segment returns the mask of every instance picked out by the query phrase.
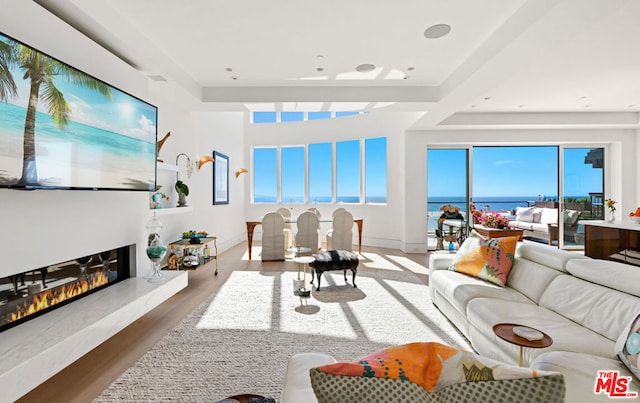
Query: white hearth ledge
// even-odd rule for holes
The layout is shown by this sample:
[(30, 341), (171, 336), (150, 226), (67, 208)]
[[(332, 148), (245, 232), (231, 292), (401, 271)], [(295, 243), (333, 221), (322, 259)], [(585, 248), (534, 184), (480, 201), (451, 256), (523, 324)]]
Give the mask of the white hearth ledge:
[(24, 395), (156, 307), (187, 286), (188, 282), (188, 272), (168, 272), (162, 272), (167, 280), (161, 283), (150, 283), (142, 278), (130, 278), (76, 301), (0, 333), (0, 402), (12, 402)]

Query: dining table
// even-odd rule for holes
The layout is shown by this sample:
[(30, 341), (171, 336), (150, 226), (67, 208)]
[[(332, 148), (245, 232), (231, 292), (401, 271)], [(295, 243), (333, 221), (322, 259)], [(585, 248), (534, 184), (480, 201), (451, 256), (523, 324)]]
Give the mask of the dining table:
[[(253, 234), (256, 226), (261, 225), (262, 221), (261, 219), (259, 220), (252, 220), (246, 221), (249, 260), (251, 260), (252, 252), (252, 246)], [(354, 217), (353, 221), (357, 225), (358, 231), (358, 253), (361, 253), (362, 228), (363, 224), (363, 219)], [(318, 222), (325, 223), (333, 223), (333, 217), (327, 217), (325, 218), (320, 218)], [(285, 223), (296, 223), (296, 217), (285, 217)]]

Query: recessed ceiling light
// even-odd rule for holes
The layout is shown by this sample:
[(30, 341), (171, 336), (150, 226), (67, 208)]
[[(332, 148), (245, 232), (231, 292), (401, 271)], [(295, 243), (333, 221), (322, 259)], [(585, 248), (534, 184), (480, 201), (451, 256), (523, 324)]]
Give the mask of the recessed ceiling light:
[(409, 68), (406, 70), (411, 71), (415, 70), (415, 67), (407, 67)]
[(318, 67), (316, 70), (319, 72), (321, 72), (325, 70), (321, 67)]
[(233, 76), (229, 77), (233, 80), (237, 80), (239, 78), (235, 76)]
[(489, 100), (492, 98), (488, 96), (483, 98), (485, 100)]
[(233, 69), (229, 67), (228, 67), (224, 69), (228, 72), (234, 71), (233, 70)]
[(431, 26), (424, 31), (424, 36), (429, 39), (437, 39), (446, 36), (450, 32), (451, 28), (448, 24), (438, 24)]
[(376, 68), (375, 65), (371, 64), (361, 64), (356, 67), (356, 71), (364, 73), (373, 71)]
[(526, 106), (527, 105), (522, 104), (517, 107), (522, 108)]

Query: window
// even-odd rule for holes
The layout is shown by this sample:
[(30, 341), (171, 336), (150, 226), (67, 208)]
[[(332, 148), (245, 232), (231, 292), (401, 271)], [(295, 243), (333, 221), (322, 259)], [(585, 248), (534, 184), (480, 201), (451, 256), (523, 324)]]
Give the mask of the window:
[(356, 115), (360, 114), (360, 112), (345, 111), (343, 112), (336, 112), (336, 117), (342, 117)]
[(357, 139), (350, 141), (336, 142), (336, 202), (360, 203), (360, 143)]
[(255, 148), (253, 161), (254, 167), (254, 203), (273, 203), (277, 202), (277, 148)]
[(281, 122), (304, 121), (304, 112), (280, 112)]
[(316, 144), (309, 144), (309, 201), (313, 203), (332, 203), (332, 143), (318, 143)]
[(277, 113), (275, 112), (253, 112), (252, 117), (253, 115), (253, 123), (272, 123), (276, 122), (277, 117)]
[(387, 170), (386, 157), (386, 138), (381, 138), (365, 139), (365, 173), (364, 177), (365, 183), (365, 203), (386, 203), (386, 195), (387, 183), (386, 174)]
[(281, 199), (282, 203), (304, 203), (304, 175), (305, 171), (304, 166), (304, 147), (283, 147), (281, 150), (281, 182), (282, 186)]
[(331, 118), (331, 112), (308, 112), (308, 120), (326, 119)]

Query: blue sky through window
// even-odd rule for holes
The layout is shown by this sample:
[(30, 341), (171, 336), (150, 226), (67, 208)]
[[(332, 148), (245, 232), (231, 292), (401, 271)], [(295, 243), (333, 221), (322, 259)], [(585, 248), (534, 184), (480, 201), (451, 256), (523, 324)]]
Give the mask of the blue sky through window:
[(254, 148), (254, 202), (259, 203), (273, 203), (277, 202), (277, 148)]
[(336, 202), (360, 203), (360, 142), (357, 140), (351, 140), (349, 141), (336, 142)]
[(283, 203), (304, 203), (304, 172), (304, 147), (283, 147), (281, 150), (281, 177), (282, 195), (281, 199)]
[(370, 203), (386, 203), (387, 179), (386, 148), (386, 138), (381, 138), (365, 139), (365, 202)]
[(315, 144), (309, 144), (309, 197), (311, 203), (330, 203), (332, 200), (332, 143), (317, 143)]

